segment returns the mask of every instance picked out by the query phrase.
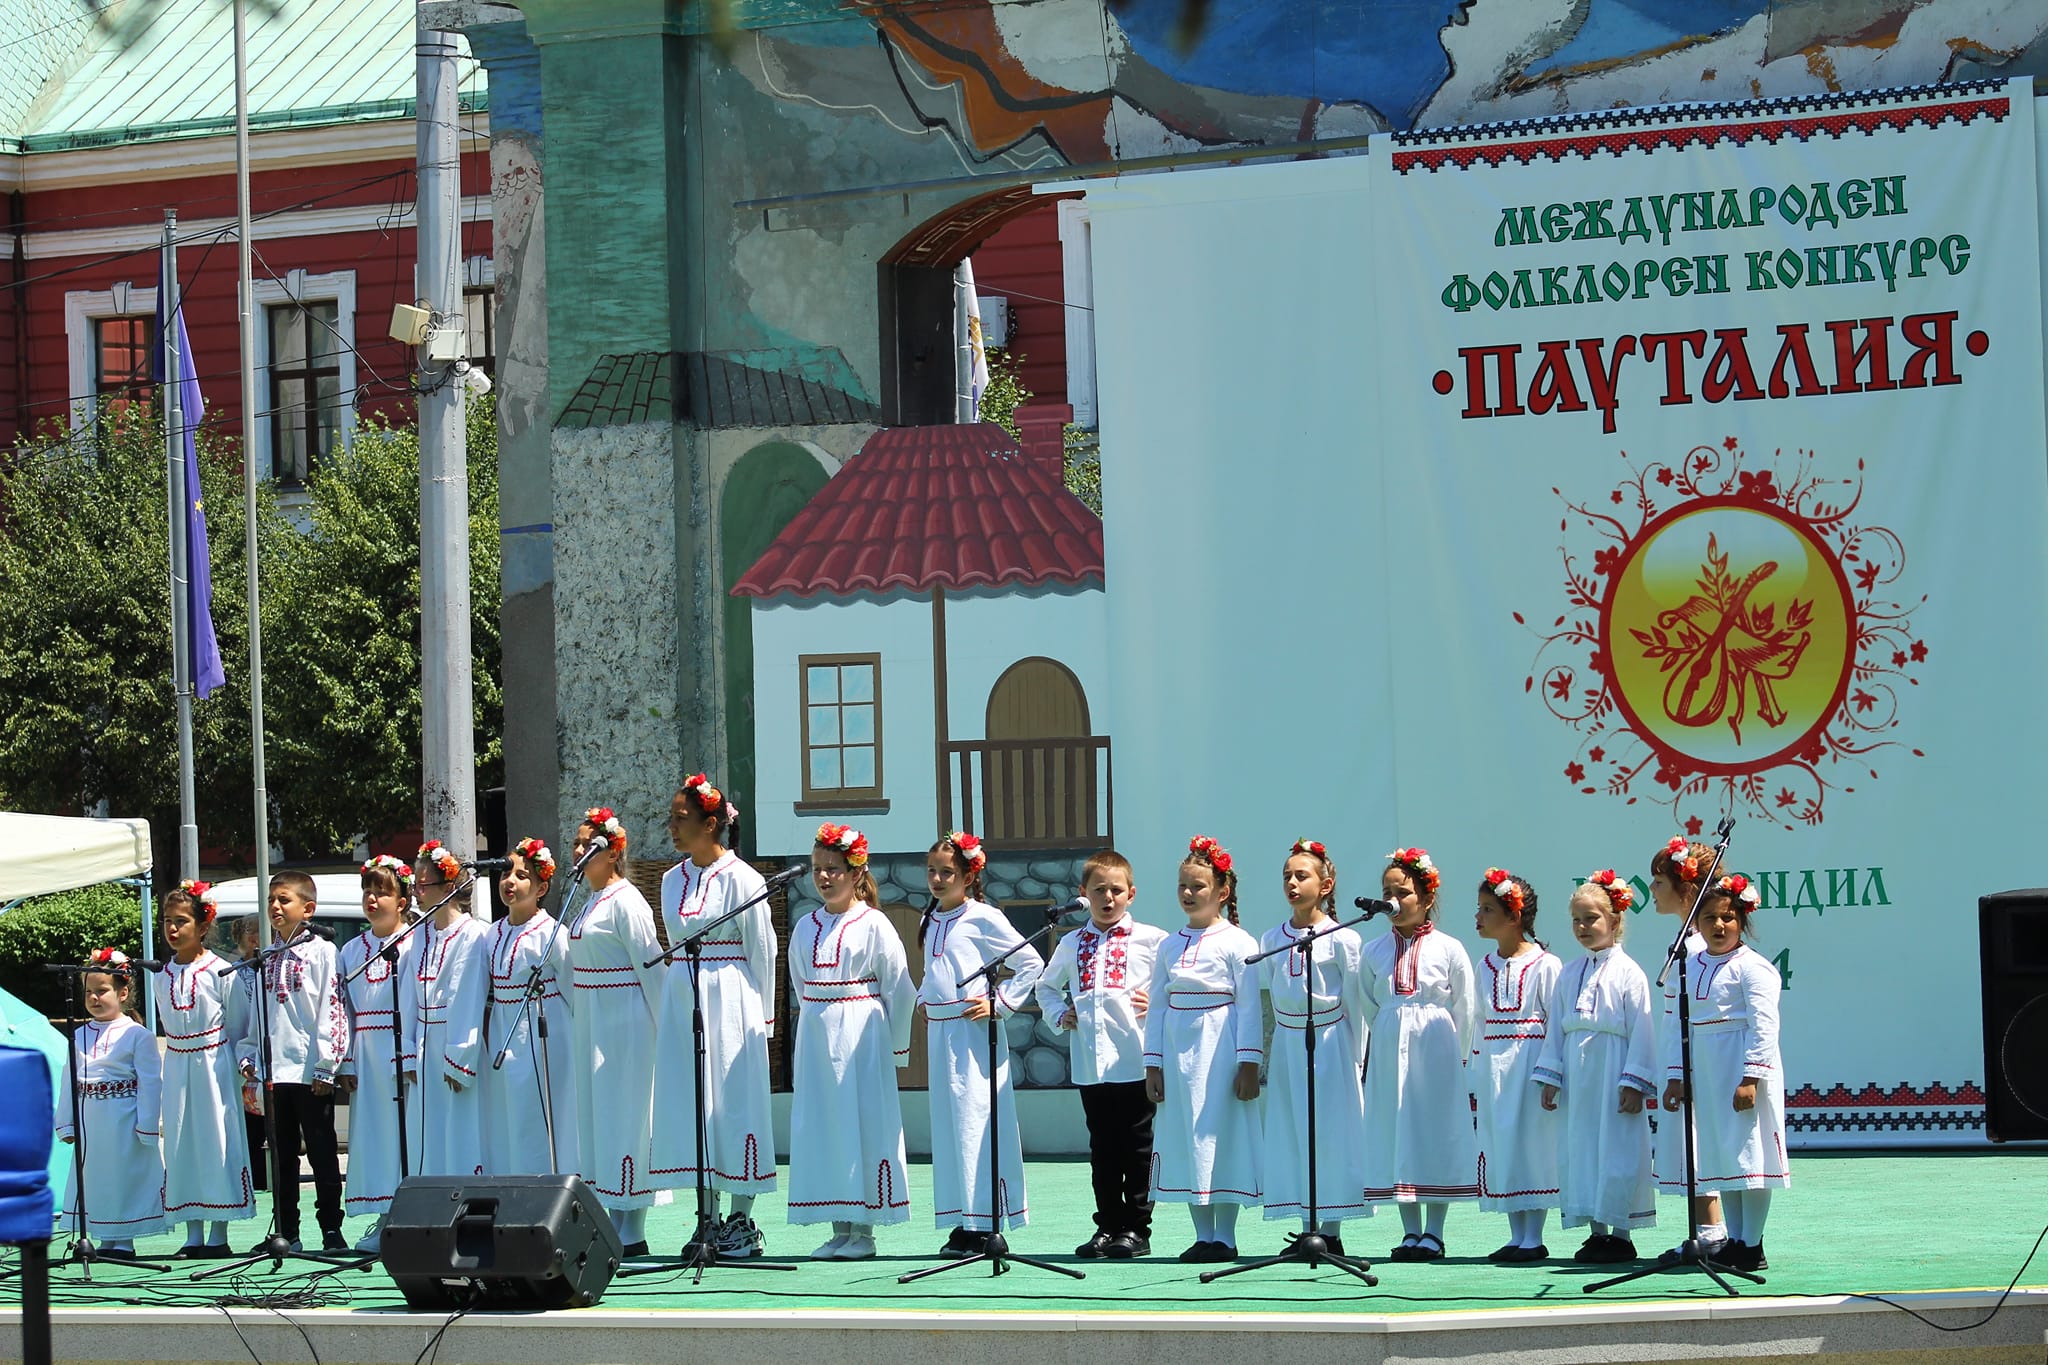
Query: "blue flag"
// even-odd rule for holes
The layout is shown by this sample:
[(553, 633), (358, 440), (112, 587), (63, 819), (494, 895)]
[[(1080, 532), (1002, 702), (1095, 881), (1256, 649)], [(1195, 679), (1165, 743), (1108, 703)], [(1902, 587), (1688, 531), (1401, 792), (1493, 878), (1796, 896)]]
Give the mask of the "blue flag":
[(181, 430), (177, 433), (183, 463), (186, 498), (184, 522), (188, 565), (187, 596), (191, 658), (187, 661), (196, 697), (203, 699), (224, 684), (225, 678), (211, 614), (210, 556), (196, 448), (195, 433), (202, 415), (202, 402), (182, 307), (166, 327), (162, 309), (168, 291), (159, 289), (159, 336), (176, 349)]

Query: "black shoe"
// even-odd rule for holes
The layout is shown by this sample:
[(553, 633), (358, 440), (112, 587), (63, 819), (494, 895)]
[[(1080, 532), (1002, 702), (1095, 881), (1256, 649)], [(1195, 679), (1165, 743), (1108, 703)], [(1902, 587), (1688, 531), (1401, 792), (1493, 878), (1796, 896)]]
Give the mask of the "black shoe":
[(622, 1258), (643, 1257), (649, 1255), (649, 1243), (643, 1239), (626, 1245), (622, 1249)]
[(1408, 1234), (1402, 1242), (1390, 1250), (1387, 1259), (1394, 1262), (1409, 1262), (1419, 1259), (1416, 1253), (1420, 1234)]
[(1346, 1255), (1345, 1249), (1340, 1234), (1325, 1234), (1324, 1239), (1328, 1253), (1341, 1256)]
[(343, 1234), (340, 1230), (323, 1231), (322, 1242), (322, 1251), (329, 1253), (349, 1253), (352, 1249)]
[(1745, 1243), (1746, 1263), (1743, 1268), (1753, 1272), (1760, 1272), (1769, 1268), (1769, 1265), (1762, 1242), (1754, 1244)]
[(202, 1245), (193, 1244), (182, 1247), (178, 1250), (170, 1254), (170, 1259), (193, 1260), (205, 1258), (205, 1249)]
[(1769, 1268), (1761, 1243), (1753, 1245), (1731, 1240), (1721, 1247), (1712, 1258), (1713, 1262), (1726, 1268), (1754, 1273)]
[(193, 1259), (214, 1260), (225, 1260), (234, 1258), (234, 1254), (227, 1243), (206, 1245), (194, 1252)]
[(1574, 1261), (1580, 1263), (1594, 1263), (1597, 1259), (1596, 1253), (1605, 1239), (1604, 1235), (1594, 1234), (1589, 1236), (1573, 1256)]
[(1102, 1254), (1109, 1259), (1132, 1259), (1149, 1255), (1151, 1250), (1149, 1238), (1142, 1234), (1131, 1232), (1124, 1232), (1112, 1239)]
[(1183, 1263), (1201, 1263), (1207, 1260), (1208, 1249), (1211, 1243), (1198, 1240), (1178, 1255), (1177, 1259)]
[(951, 1231), (947, 1240), (938, 1253), (941, 1257), (949, 1259), (961, 1259), (972, 1253), (969, 1243), (970, 1234), (964, 1227), (956, 1226)]
[(1515, 1263), (1528, 1263), (1542, 1261), (1548, 1259), (1550, 1254), (1547, 1247), (1543, 1243), (1531, 1248), (1515, 1248), (1516, 1254), (1508, 1259)]
[(1088, 1241), (1076, 1248), (1075, 1254), (1079, 1257), (1089, 1259), (1103, 1259), (1110, 1254), (1110, 1248), (1117, 1238), (1104, 1231), (1097, 1231)]
[(1522, 1249), (1518, 1244), (1509, 1243), (1488, 1254), (1488, 1260), (1495, 1263), (1513, 1263), (1522, 1259), (1520, 1254)]
[(1619, 1264), (1632, 1262), (1638, 1259), (1637, 1251), (1631, 1240), (1625, 1237), (1609, 1235), (1592, 1239), (1590, 1249), (1583, 1259), (1591, 1264)]
[(127, 1261), (132, 1262), (138, 1259), (137, 1253), (131, 1249), (107, 1248), (101, 1248), (96, 1251), (96, 1259), (111, 1261)]
[(1207, 1254), (1203, 1259), (1207, 1262), (1220, 1264), (1236, 1262), (1239, 1258), (1236, 1248), (1220, 1241), (1206, 1242)]

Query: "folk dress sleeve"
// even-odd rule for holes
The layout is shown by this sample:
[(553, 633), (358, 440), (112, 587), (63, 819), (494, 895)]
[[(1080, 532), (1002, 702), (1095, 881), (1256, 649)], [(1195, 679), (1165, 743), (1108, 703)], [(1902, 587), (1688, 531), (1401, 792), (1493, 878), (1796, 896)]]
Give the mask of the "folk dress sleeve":
[(1657, 1053), (1651, 1011), (1650, 989), (1646, 977), (1639, 970), (1629, 974), (1617, 991), (1617, 1008), (1626, 1021), (1628, 1043), (1620, 1075), (1620, 1083), (1648, 1095), (1657, 1093), (1655, 1082)]
[[(774, 1038), (776, 1017), (777, 979), (775, 968), (777, 944), (770, 904), (764, 898), (742, 915), (740, 928), (748, 970), (760, 993), (764, 1025), (768, 1037)], [(760, 894), (757, 889), (747, 894)]]
[(1568, 976), (1583, 977), (1588, 959), (1582, 959), (1576, 964), (1580, 971), (1575, 975), (1568, 966), (1560, 971), (1551, 987), (1545, 1010), (1547, 1021), (1544, 1039), (1531, 1073), (1532, 1084), (1553, 1086), (1561, 1092), (1564, 1088), (1564, 1065), (1565, 1021), (1568, 1014), (1564, 982)]
[(1744, 1079), (1763, 1080), (1780, 1067), (1779, 1008), (1782, 981), (1778, 970), (1759, 954), (1753, 952), (1744, 955), (1747, 960), (1737, 982), (1737, 989), (1745, 999), (1749, 1020), (1746, 1031), (1744, 1062)]
[(1262, 1064), (1265, 1058), (1264, 1015), (1260, 1000), (1264, 964), (1248, 965), (1245, 960), (1259, 949), (1257, 941), (1240, 931), (1241, 942), (1229, 950), (1233, 978), (1232, 1025), (1238, 1063)]
[(469, 940), (460, 951), (451, 952), (453, 980), (448, 983), (443, 1052), (439, 1065), (441, 1076), (464, 1088), (475, 1085), (482, 1062), (484, 1018), (490, 991), (489, 949), (485, 941), (488, 931), (474, 930), (464, 936)]
[(903, 945), (891, 925), (877, 913), (875, 965), (878, 992), (883, 998), (885, 1014), (891, 1028), (893, 1052), (898, 1070), (910, 1065), (911, 1030), (916, 1003), (916, 990), (910, 979)]
[(153, 1144), (161, 1138), (162, 1088), (161, 1057), (154, 1034), (148, 1029), (138, 1025), (132, 1032), (132, 1063), (137, 1079), (136, 1120), (136, 1136)]
[(1444, 944), (1452, 950), (1447, 953), (1450, 999), (1449, 1008), (1456, 1025), (1460, 1057), (1471, 1057), (1476, 1034), (1477, 1014), (1475, 980), (1469, 956), (1457, 941), (1446, 939)]

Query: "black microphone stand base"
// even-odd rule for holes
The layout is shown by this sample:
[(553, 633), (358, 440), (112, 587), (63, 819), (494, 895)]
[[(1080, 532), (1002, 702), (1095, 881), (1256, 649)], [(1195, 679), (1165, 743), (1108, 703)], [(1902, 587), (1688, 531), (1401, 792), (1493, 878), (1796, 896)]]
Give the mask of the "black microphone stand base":
[(1299, 1264), (1311, 1269), (1327, 1264), (1335, 1266), (1353, 1275), (1370, 1287), (1378, 1285), (1378, 1278), (1371, 1273), (1369, 1261), (1330, 1251), (1326, 1236), (1315, 1230), (1296, 1236), (1279, 1255), (1202, 1273), (1198, 1278), (1200, 1283), (1207, 1284), (1222, 1278), (1278, 1265)]
[(1590, 1293), (1639, 1280), (1668, 1271), (1679, 1270), (1696, 1270), (1706, 1275), (1730, 1297), (1739, 1296), (1739, 1291), (1724, 1277), (1733, 1276), (1755, 1284), (1765, 1284), (1763, 1276), (1712, 1261), (1697, 1238), (1689, 1237), (1677, 1248), (1662, 1254), (1651, 1264), (1625, 1274), (1585, 1285), (1581, 1291)]
[(207, 1267), (188, 1276), (191, 1281), (202, 1281), (224, 1273), (234, 1273), (269, 1260), (273, 1272), (280, 1271), (286, 1261), (310, 1262), (328, 1267), (332, 1270), (361, 1271), (379, 1263), (379, 1256), (358, 1252), (310, 1252), (292, 1249), (291, 1242), (278, 1234), (271, 1234), (260, 1247), (242, 1256)]
[(614, 1280), (681, 1270), (694, 1270), (691, 1284), (701, 1283), (704, 1271), (709, 1268), (793, 1271), (800, 1267), (793, 1263), (766, 1260), (754, 1257), (740, 1258), (721, 1257), (714, 1246), (715, 1221), (700, 1213), (697, 1230), (680, 1255), (672, 1257), (636, 1257), (614, 1275)]
[(992, 1277), (1006, 1273), (1012, 1263), (1061, 1274), (1077, 1279), (1085, 1279), (1083, 1272), (1050, 1262), (1011, 1253), (1002, 1231), (992, 1231), (987, 1234), (983, 1249), (960, 1259), (898, 1276), (898, 1284), (905, 1284), (935, 1275), (958, 1270), (982, 1263), (989, 1263)]

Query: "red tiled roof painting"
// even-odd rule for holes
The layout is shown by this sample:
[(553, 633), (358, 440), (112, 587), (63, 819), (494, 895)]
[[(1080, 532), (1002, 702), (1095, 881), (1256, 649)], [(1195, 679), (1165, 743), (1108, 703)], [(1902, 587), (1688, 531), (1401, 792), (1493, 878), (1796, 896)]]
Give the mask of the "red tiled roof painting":
[(1025, 457), (1008, 433), (991, 423), (892, 428), (878, 431), (803, 508), (732, 589), (732, 595), (765, 598), (1009, 585), (1078, 584), (1104, 575), (1102, 520), (1061, 484), (1047, 464)]

